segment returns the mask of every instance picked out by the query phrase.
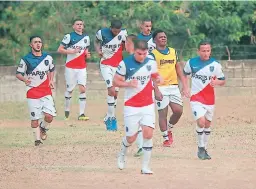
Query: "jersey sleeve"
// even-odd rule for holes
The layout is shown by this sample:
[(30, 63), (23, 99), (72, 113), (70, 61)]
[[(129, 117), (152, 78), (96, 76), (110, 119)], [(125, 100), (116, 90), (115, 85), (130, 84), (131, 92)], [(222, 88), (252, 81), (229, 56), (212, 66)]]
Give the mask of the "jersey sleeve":
[(154, 60), (155, 60), (155, 57), (153, 53), (149, 53), (147, 56), (149, 59)]
[(53, 59), (50, 55), (49, 62), (49, 71), (52, 72), (55, 70), (55, 65), (53, 63)]
[(96, 39), (100, 41), (103, 41), (102, 34), (101, 30), (100, 30), (96, 32)]
[(192, 71), (191, 70), (190, 62), (188, 61), (187, 61), (183, 69), (183, 73), (186, 75), (190, 75)]
[(21, 59), (19, 64), (17, 68), (16, 74), (22, 74), (24, 76), (27, 70), (27, 66), (24, 60), (22, 59)]
[(218, 64), (216, 71), (216, 77), (220, 80), (225, 80), (225, 76), (222, 70), (222, 68), (221, 64)]
[(159, 74), (157, 68), (157, 64), (155, 60), (151, 60), (152, 62), (152, 70), (151, 77), (155, 79), (156, 78), (160, 75)]
[(128, 35), (127, 30), (125, 29), (123, 30), (122, 41), (125, 42)]
[(121, 61), (119, 65), (118, 66), (116, 73), (119, 75), (124, 76), (126, 76), (126, 67), (124, 61)]
[(63, 46), (67, 46), (70, 42), (70, 34), (66, 34), (63, 38), (63, 41), (62, 39), (61, 43)]

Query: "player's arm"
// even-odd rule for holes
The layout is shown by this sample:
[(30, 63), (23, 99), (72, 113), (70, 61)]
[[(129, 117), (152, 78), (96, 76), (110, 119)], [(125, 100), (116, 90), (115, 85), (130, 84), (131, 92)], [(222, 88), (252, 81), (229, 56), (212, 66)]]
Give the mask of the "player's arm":
[(219, 64), (216, 69), (216, 76), (211, 78), (211, 82), (210, 83), (213, 87), (216, 86), (221, 86), (225, 85), (225, 78), (224, 74), (222, 70), (222, 66)]
[[(190, 97), (190, 93), (188, 85), (189, 79), (188, 77), (192, 72), (191, 68), (190, 63), (191, 62), (187, 61), (183, 69), (183, 74), (182, 71), (179, 73), (182, 74), (183, 80), (183, 82), (181, 79), (182, 85), (184, 85), (185, 87), (182, 86), (182, 93), (185, 97), (189, 98)], [(180, 70), (181, 70), (181, 66), (180, 65)], [(181, 78), (180, 76), (179, 78)], [(177, 73), (178, 75), (178, 72)]]
[(27, 85), (29, 85), (31, 82), (32, 81), (28, 78), (24, 77), (25, 73), (27, 69), (26, 63), (25, 62), (22, 58), (17, 68), (16, 74), (16, 78), (23, 82)]
[(99, 30), (96, 34), (96, 36), (94, 42), (94, 46), (95, 50), (100, 57), (104, 56), (103, 55), (102, 50), (102, 45), (101, 45), (103, 40), (102, 37), (101, 30)]
[(136, 80), (132, 80), (127, 82), (125, 79), (126, 73), (126, 67), (124, 62), (122, 60), (119, 65), (115, 75), (114, 74), (113, 84), (114, 86), (119, 87), (135, 87), (133, 88), (137, 87), (138, 83), (138, 81)]
[(54, 81), (55, 67), (53, 63), (53, 62), (52, 58), (51, 58), (49, 66), (49, 71), (47, 75), (49, 79), (49, 85), (53, 90), (54, 88)]
[(66, 34), (68, 35), (65, 35), (60, 45), (61, 46), (59, 46), (57, 51), (62, 54), (74, 54), (79, 52), (81, 50), (77, 49), (67, 49), (68, 44), (69, 46), (70, 40), (70, 34)]

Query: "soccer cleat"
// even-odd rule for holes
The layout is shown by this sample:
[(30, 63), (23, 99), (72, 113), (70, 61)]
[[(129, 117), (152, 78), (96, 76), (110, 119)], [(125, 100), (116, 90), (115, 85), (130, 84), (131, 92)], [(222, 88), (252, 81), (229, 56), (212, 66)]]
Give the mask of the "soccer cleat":
[(35, 142), (35, 146), (39, 146), (40, 144), (44, 144), (39, 140), (36, 140)]
[(143, 155), (143, 151), (142, 148), (138, 148), (140, 149), (137, 151), (138, 152), (134, 154), (134, 157), (139, 157)]
[(125, 155), (120, 153), (118, 156), (118, 160), (117, 164), (118, 162), (118, 167), (120, 170), (124, 169), (125, 165)]
[(173, 142), (173, 138), (172, 131), (168, 131), (168, 135), (170, 146)]
[(50, 130), (42, 127), (41, 128), (41, 123), (39, 127), (40, 127), (40, 136), (42, 140), (46, 140), (47, 138), (47, 131)]
[(89, 120), (89, 117), (84, 115), (85, 114), (81, 114), (78, 118), (78, 120), (85, 121)]
[[(106, 129), (110, 131), (112, 127), (112, 119), (109, 117), (108, 118), (107, 117), (104, 119), (104, 122), (106, 126)], [(107, 119), (106, 119), (107, 118)]]
[(141, 174), (143, 174), (152, 175), (153, 173), (154, 172), (149, 169), (145, 168), (141, 170)]
[(206, 159), (210, 160), (211, 158), (211, 157), (208, 153), (206, 149), (205, 151), (205, 159)]
[(206, 159), (205, 150), (205, 148), (203, 147), (198, 147), (198, 153), (197, 154), (199, 159), (204, 160)]
[(111, 121), (112, 122), (110, 130), (115, 131), (117, 131), (117, 121), (115, 117), (113, 117)]
[(69, 120), (69, 116), (70, 112), (69, 111), (65, 111), (65, 120)]
[(170, 141), (169, 140), (165, 140), (163, 143), (163, 147), (170, 147), (171, 145)]

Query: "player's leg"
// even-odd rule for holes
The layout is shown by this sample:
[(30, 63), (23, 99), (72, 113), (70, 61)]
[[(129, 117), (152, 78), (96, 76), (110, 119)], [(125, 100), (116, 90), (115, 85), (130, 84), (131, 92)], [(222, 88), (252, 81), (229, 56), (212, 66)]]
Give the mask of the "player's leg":
[(197, 137), (198, 151), (197, 156), (198, 154), (198, 158), (203, 160), (206, 159), (205, 156), (205, 152), (204, 137), (203, 133), (205, 126), (205, 115), (207, 111), (203, 106), (202, 104), (195, 102), (191, 102), (191, 106), (194, 118), (195, 119), (197, 124), (196, 129)]
[(140, 126), (137, 137), (136, 142), (138, 149), (138, 151), (133, 155), (136, 157), (138, 157), (142, 155), (143, 153), (143, 148), (142, 150), (143, 144), (143, 138), (142, 129)]
[(141, 118), (141, 116), (137, 115), (132, 115), (130, 116), (126, 116), (124, 117), (125, 131), (125, 137), (122, 138), (121, 149), (120, 153), (118, 155), (118, 168), (122, 170), (125, 166), (125, 161), (127, 153), (128, 148), (132, 145), (132, 143), (136, 140), (139, 127), (139, 121)]
[(168, 125), (168, 135), (170, 143), (171, 145), (173, 142), (173, 134), (172, 130), (174, 125), (178, 122), (183, 112), (183, 103), (180, 91), (178, 87), (178, 86), (174, 88), (170, 88), (171, 94), (169, 97), (169, 105), (173, 112), (169, 120)]
[(53, 117), (57, 116), (56, 115), (56, 110), (55, 106), (54, 101), (51, 95), (49, 95), (40, 99), (42, 106), (43, 117), (41, 118), (39, 126), (40, 124), (41, 138), (42, 140), (46, 140), (47, 136), (48, 127), (51, 122), (53, 121)]
[(107, 130), (112, 130), (112, 124), (113, 126), (112, 120), (115, 120), (115, 98), (116, 94), (115, 92), (115, 88), (113, 85), (113, 75), (114, 77), (113, 69), (110, 67), (112, 66), (102, 65), (101, 63), (100, 68), (102, 76), (106, 83), (107, 87), (108, 96), (107, 97), (107, 101), (108, 107), (107, 114), (104, 119), (104, 122), (106, 125)]
[(65, 71), (65, 79), (66, 83), (65, 100), (65, 119), (69, 119), (70, 112), (71, 100), (72, 96), (72, 92), (74, 89), (76, 85), (75, 69), (67, 68), (66, 66)]
[(154, 173), (150, 170), (149, 166), (151, 158), (152, 151), (153, 145), (153, 140), (152, 140), (154, 128), (155, 128), (155, 116), (152, 112), (152, 114), (145, 114), (140, 122), (141, 126), (142, 124), (143, 140), (143, 153), (142, 166), (141, 173), (144, 174), (152, 174)]
[(89, 117), (85, 115), (86, 99), (86, 89), (87, 73), (86, 68), (77, 70), (78, 71), (77, 76), (77, 81), (79, 88), (79, 93), (80, 91), (79, 98), (79, 115), (78, 120), (89, 120)]
[(41, 118), (42, 112), (41, 113), (42, 108), (40, 103), (40, 99), (26, 99), (28, 100), (28, 104), (30, 115), (32, 131), (34, 137), (35, 145), (35, 146), (39, 146), (41, 143), (42, 145), (40, 133), (39, 122), (38, 120)]
[(203, 136), (204, 134), (204, 141), (205, 151), (205, 155), (206, 159), (211, 159), (210, 155), (208, 154), (207, 147), (209, 140), (211, 132), (211, 122), (213, 117), (214, 111), (214, 106), (206, 106), (204, 107), (208, 110), (207, 111), (205, 115), (205, 126)]
[(168, 135), (167, 121), (168, 109), (169, 100), (169, 96), (163, 96), (163, 97), (162, 101), (157, 101), (156, 99), (157, 111), (158, 109), (159, 124), (160, 130), (161, 130), (164, 141), (163, 144), (164, 147), (170, 147), (171, 144), (170, 143)]

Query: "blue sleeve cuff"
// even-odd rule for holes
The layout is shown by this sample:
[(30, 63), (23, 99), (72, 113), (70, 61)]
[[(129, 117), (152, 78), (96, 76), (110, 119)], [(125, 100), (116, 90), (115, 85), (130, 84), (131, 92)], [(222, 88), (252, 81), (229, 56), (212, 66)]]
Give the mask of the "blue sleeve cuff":
[(184, 75), (190, 75), (190, 73), (188, 73), (183, 70)]
[(117, 71), (116, 72), (117, 74), (124, 77), (125, 75), (122, 74)]
[(218, 80), (225, 80), (225, 77), (220, 77), (222, 78), (218, 78)]
[(22, 76), (26, 75), (24, 73), (16, 71), (16, 74), (21, 74)]

